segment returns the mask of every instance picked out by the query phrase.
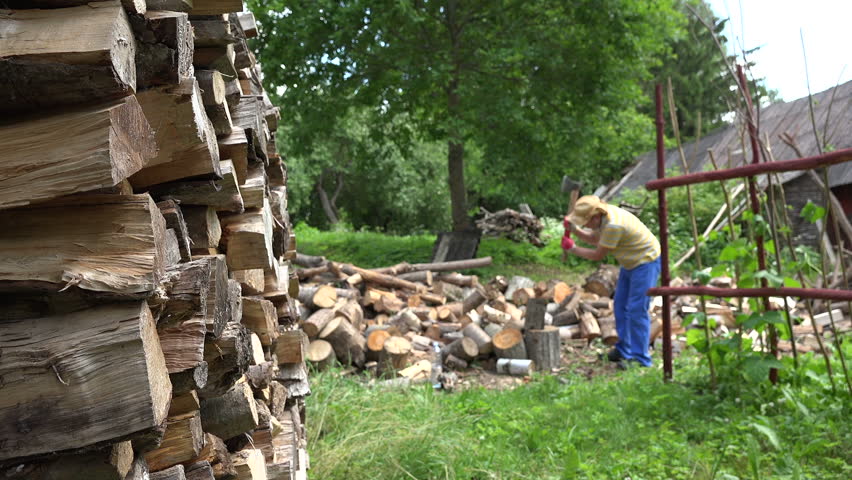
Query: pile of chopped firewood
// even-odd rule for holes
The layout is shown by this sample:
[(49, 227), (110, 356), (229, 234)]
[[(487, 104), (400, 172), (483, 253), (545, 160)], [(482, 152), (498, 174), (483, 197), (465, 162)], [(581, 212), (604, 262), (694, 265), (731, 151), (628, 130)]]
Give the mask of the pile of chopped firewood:
[(543, 247), (544, 243), (540, 236), (543, 229), (543, 225), (537, 217), (529, 213), (523, 213), (508, 209), (504, 209), (493, 213), (489, 212), (483, 208), (480, 208), (484, 216), (475, 222), (477, 227), (485, 236), (504, 237), (517, 242), (528, 242), (538, 247)]
[(460, 274), (456, 270), (488, 265), (490, 258), (431, 264), (401, 264), (388, 268), (371, 270), (299, 254), (294, 263), (306, 267), (296, 272), (302, 282), (298, 299), (302, 328), (310, 340), (308, 360), (321, 367), (336, 361), (387, 376), (400, 376), (415, 380), (429, 380), (435, 362), (451, 370), (465, 369), (472, 360), (493, 360), (499, 373), (528, 374), (535, 369), (548, 372), (560, 366), (561, 343), (576, 339), (585, 344), (599, 337), (609, 346), (618, 341), (610, 298), (617, 280), (617, 269), (607, 264), (591, 275), (583, 286), (571, 286), (561, 281), (535, 282), (525, 277), (515, 276), (508, 280), (499, 276), (482, 285), (476, 276)]

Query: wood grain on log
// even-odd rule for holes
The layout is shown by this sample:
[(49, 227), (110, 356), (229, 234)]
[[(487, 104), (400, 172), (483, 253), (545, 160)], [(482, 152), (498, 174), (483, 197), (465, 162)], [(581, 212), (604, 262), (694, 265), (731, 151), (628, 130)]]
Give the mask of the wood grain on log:
[(494, 350), (498, 358), (514, 359), (528, 359), (523, 336), (520, 330), (513, 328), (504, 328), (494, 335), (492, 339)]
[(220, 337), (216, 339), (207, 339), (205, 347), (205, 360), (208, 364), (208, 381), (206, 386), (199, 391), (200, 396), (207, 398), (219, 396), (230, 390), (235, 380), (241, 376), (249, 366), (252, 355), (252, 350), (250, 342), (250, 335), (244, 326), (235, 322), (228, 322)]
[(144, 480), (141, 478), (132, 476), (131, 471), (134, 466), (134, 456), (131, 441), (123, 441), (92, 452), (74, 454), (54, 455), (44, 460), (39, 460), (32, 462), (25, 462), (17, 461), (10, 463), (10, 467), (0, 469), (4, 479), (27, 480), (48, 480), (77, 478), (84, 475), (87, 480)]
[(615, 324), (615, 316), (605, 316), (597, 319), (600, 329), (601, 338), (605, 344), (611, 346), (616, 344), (619, 340)]
[(240, 284), (242, 291), (245, 295), (259, 295), (264, 292), (266, 283), (265, 278), (265, 273), (263, 269), (249, 269), (247, 270), (237, 270), (231, 271), (231, 277)]
[(154, 197), (160, 199), (173, 199), (179, 202), (183, 209), (190, 205), (197, 206), (212, 206), (217, 211), (240, 213), (244, 212), (244, 205), (235, 174), (233, 164), (230, 160), (223, 160), (219, 162), (222, 178), (214, 180), (191, 180), (163, 183), (146, 189)]
[(203, 436), (201, 420), (198, 410), (188, 413), (168, 418), (164, 437), (162, 442), (157, 449), (148, 452), (144, 454), (148, 466), (151, 471), (159, 471), (189, 461), (197, 456), (203, 446)]
[(580, 320), (581, 335), (589, 341), (593, 340), (601, 336), (601, 331), (596, 318), (590, 313), (586, 312), (581, 315)]
[(104, 442), (144, 436), (161, 426), (166, 417), (172, 390), (152, 316), (146, 303), (141, 301), (107, 305), (65, 315), (0, 323), (0, 350), (4, 356), (0, 368), (0, 436), (4, 441), (0, 454), (0, 461), (87, 446)]
[(594, 293), (602, 297), (612, 298), (618, 280), (619, 270), (618, 266), (606, 264), (601, 264), (596, 271), (586, 278), (586, 282), (583, 286), (583, 290)]
[(235, 480), (267, 480), (265, 459), (262, 450), (251, 448), (236, 452), (231, 454), (231, 459), (237, 475)]
[[(220, 72), (216, 70), (197, 70), (195, 74), (202, 92), (202, 97), (206, 112), (213, 126), (217, 136), (225, 136), (230, 135), (233, 131), (233, 124), (230, 113), (229, 107), (227, 103), (225, 82)], [(224, 154), (220, 150), (220, 156)]]
[(320, 370), (330, 367), (335, 362), (335, 354), (331, 344), (324, 340), (318, 340), (311, 341), (308, 347), (306, 358), (316, 368)]
[(242, 323), (251, 331), (257, 334), (264, 346), (271, 346), (278, 336), (277, 327), (277, 313), (274, 305), (270, 301), (255, 297), (243, 297), (243, 316)]
[(6, 266), (0, 274), (0, 289), (41, 288), (52, 291), (73, 286), (84, 290), (134, 296), (146, 295), (157, 287), (164, 273), (164, 244), (166, 229), (162, 214), (148, 195), (88, 195), (69, 197), (36, 206), (0, 211), (0, 230), (5, 232), (0, 241), (0, 263)]
[(334, 349), (338, 359), (341, 363), (354, 365), (359, 367), (363, 367), (365, 360), (365, 353), (366, 341), (359, 331), (355, 330), (346, 318), (341, 316), (336, 316), (331, 320), (319, 334), (319, 338), (328, 341)]
[(185, 468), (185, 475), (187, 480), (215, 480), (214, 472), (209, 462), (203, 461), (184, 466)]
[(200, 401), (196, 391), (192, 390), (181, 394), (175, 395), (173, 394), (168, 414), (169, 417), (175, 417), (195, 411), (200, 410)]
[(205, 433), (204, 438), (204, 446), (196, 458), (186, 463), (193, 464), (204, 461), (208, 462), (212, 468), (215, 478), (219, 479), (224, 478), (232, 478), (236, 473), (232, 464), (230, 455), (223, 441), (218, 437), (209, 433)]
[(305, 356), (308, 346), (308, 338), (304, 331), (298, 330), (290, 330), (281, 332), (274, 345), (274, 352), (279, 363), (299, 363), (305, 361)]
[(186, 480), (185, 473), (183, 465), (177, 465), (167, 469), (156, 472), (152, 472), (148, 475), (150, 480)]
[(474, 323), (468, 323), (462, 330), (463, 334), (473, 340), (477, 346), (479, 354), (486, 355), (490, 354), (493, 350), (492, 338), (479, 326)]
[(204, 318), (200, 316), (177, 323), (158, 328), (158, 334), (169, 374), (181, 372), (199, 366), (204, 360), (204, 345), (206, 330)]
[[(157, 149), (153, 131), (135, 97), (131, 96), (120, 100), (89, 107), (85, 107), (54, 115), (26, 119), (0, 126), (0, 155), (4, 160), (0, 166), (0, 209), (24, 205), (75, 193), (115, 186), (139, 170), (156, 155)], [(0, 72), (5, 62), (0, 59)]]
[(165, 219), (167, 228), (175, 231), (180, 249), (181, 261), (188, 262), (191, 260), (191, 241), (181, 207), (173, 200), (167, 200), (156, 203)]
[[(59, 105), (77, 104), (103, 99), (121, 98), (136, 91), (136, 71), (135, 64), (136, 42), (124, 9), (118, 1), (88, 3), (82, 6), (51, 10), (17, 10), (0, 14), (4, 25), (0, 43), (0, 78), (4, 79), (4, 88), (0, 90), (0, 111), (28, 110)], [(84, 81), (67, 81), (70, 79), (87, 79)]]

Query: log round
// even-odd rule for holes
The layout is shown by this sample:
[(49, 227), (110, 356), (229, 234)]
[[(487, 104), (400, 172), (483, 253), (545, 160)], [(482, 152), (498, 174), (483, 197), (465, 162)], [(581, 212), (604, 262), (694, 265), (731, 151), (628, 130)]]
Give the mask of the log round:
[(534, 361), (527, 359), (515, 359), (501, 358), (497, 360), (496, 367), (497, 373), (507, 374), (515, 376), (526, 376), (532, 374), (535, 369)]
[(410, 342), (404, 337), (395, 336), (389, 338), (384, 342), (382, 355), (379, 361), (379, 371), (382, 373), (389, 373), (398, 371), (405, 368), (412, 348)]
[(520, 330), (513, 328), (504, 328), (493, 337), (492, 340), (495, 352), (499, 358), (520, 359), (527, 359), (527, 354), (524, 339)]
[(335, 356), (334, 351), (330, 343), (324, 340), (320, 340), (318, 339), (311, 342), (308, 347), (307, 354), (307, 360), (318, 369), (321, 370), (332, 366), (335, 360)]
[(374, 329), (367, 337), (367, 345), (366, 356), (368, 360), (377, 361), (380, 359), (386, 340), (392, 336), (390, 332), (386, 329)]
[(597, 270), (593, 274), (586, 278), (586, 282), (583, 288), (585, 291), (594, 293), (602, 297), (613, 298), (613, 294), (618, 280), (619, 267), (607, 264), (601, 264)]
[(463, 334), (467, 337), (473, 340), (476, 344), (480, 355), (489, 355), (493, 350), (493, 346), (491, 336), (484, 330), (475, 323), (471, 322), (466, 325), (462, 330)]
[(302, 322), (302, 330), (307, 334), (310, 339), (316, 338), (329, 322), (334, 318), (335, 314), (334, 310), (330, 308), (322, 308), (313, 313)]
[(581, 317), (580, 325), (581, 331), (581, 336), (589, 341), (591, 341), (601, 336), (601, 331), (596, 318), (590, 313), (584, 313)]
[(539, 329), (527, 330), (525, 334), (525, 340), (527, 352), (529, 357), (541, 371), (548, 372), (555, 368), (559, 367), (561, 363), (560, 352), (560, 331), (558, 327), (547, 326), (543, 329)]
[(468, 337), (463, 337), (454, 341), (445, 347), (442, 351), (442, 356), (446, 359), (450, 354), (460, 359), (467, 361), (471, 361), (479, 354), (479, 350), (475, 341)]

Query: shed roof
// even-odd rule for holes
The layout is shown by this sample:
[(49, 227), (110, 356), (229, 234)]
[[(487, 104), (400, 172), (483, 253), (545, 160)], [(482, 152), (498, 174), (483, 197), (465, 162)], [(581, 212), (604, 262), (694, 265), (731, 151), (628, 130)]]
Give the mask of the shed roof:
[[(803, 155), (807, 157), (819, 154), (808, 107), (808, 96), (790, 102), (773, 104), (761, 110), (758, 119), (761, 138), (768, 138), (771, 152), (776, 160), (788, 160), (798, 158), (794, 150), (781, 140), (780, 135), (787, 133), (793, 137)], [(742, 123), (738, 123), (718, 129), (698, 142), (691, 142), (683, 146), (690, 173), (713, 169), (708, 152), (712, 151), (720, 169), (752, 162), (748, 136), (744, 131)], [(813, 95), (815, 116), (818, 133), (835, 149), (852, 148), (852, 81)], [(656, 151), (650, 151), (638, 157), (636, 162), (621, 180), (607, 190), (602, 196), (607, 199), (615, 197), (620, 191), (637, 189), (656, 177)], [(831, 187), (852, 184), (852, 161), (830, 167), (829, 180)], [(666, 171), (676, 168), (682, 170), (680, 156), (676, 148), (666, 150)], [(797, 177), (804, 172), (789, 172), (782, 177), (785, 182)]]

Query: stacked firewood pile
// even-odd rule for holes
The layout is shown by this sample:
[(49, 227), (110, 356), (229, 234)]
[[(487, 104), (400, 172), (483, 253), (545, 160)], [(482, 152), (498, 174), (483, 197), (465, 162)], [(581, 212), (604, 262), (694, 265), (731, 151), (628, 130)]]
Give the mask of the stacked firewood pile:
[(289, 274), (289, 260), (296, 254), (287, 212), (285, 167), (275, 149), (274, 135), (280, 116), (261, 86), (259, 65), (245, 41), (258, 33), (253, 17), (238, 0), (129, 0), (106, 2), (13, 0), (0, 18), (0, 229), (0, 477), (16, 479), (305, 479), (304, 397), (310, 393), (304, 360), (306, 344), (293, 303), (299, 282)]
[(528, 242), (537, 247), (543, 247), (545, 243), (540, 237), (542, 231), (544, 227), (540, 220), (531, 213), (523, 213), (510, 209), (505, 209), (492, 213), (480, 207), (483, 217), (476, 221), (477, 228), (486, 236), (505, 237), (517, 242)]
[(299, 254), (294, 262), (303, 266), (297, 273), (302, 283), (298, 300), (303, 329), (311, 341), (308, 350), (308, 360), (321, 367), (336, 361), (363, 369), (373, 370), (379, 375), (405, 377), (415, 381), (429, 379), (435, 362), (451, 370), (464, 369), (473, 360), (494, 361), (498, 372), (525, 375), (534, 370), (549, 371), (560, 366), (561, 343), (568, 341), (586, 343), (599, 337), (610, 346), (617, 341), (611, 297), (617, 278), (617, 269), (607, 264), (591, 275), (583, 286), (570, 286), (561, 281), (535, 282), (525, 277), (515, 276), (508, 280), (499, 276), (482, 285), (476, 276), (460, 274), (456, 271), (490, 264), (490, 258), (430, 264), (404, 264), (371, 270)]

